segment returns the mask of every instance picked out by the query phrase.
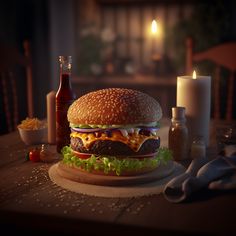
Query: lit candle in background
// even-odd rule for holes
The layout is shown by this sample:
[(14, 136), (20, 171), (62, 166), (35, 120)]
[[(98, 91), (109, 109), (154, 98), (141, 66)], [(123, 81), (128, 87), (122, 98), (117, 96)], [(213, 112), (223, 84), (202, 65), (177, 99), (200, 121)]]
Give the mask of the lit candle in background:
[(156, 20), (153, 20), (151, 26), (151, 28), (152, 34), (156, 34), (157, 32), (157, 24)]
[(209, 130), (210, 114), (211, 92), (211, 76), (197, 76), (195, 70), (192, 76), (179, 76), (177, 79), (177, 106), (181, 106), (186, 108), (186, 112), (187, 124), (189, 130), (190, 140), (188, 141), (192, 142), (194, 137), (198, 136), (202, 136), (207, 146), (208, 146), (209, 142)]
[(157, 40), (158, 28), (157, 22), (156, 20), (152, 20), (151, 27), (152, 43), (152, 54), (156, 54), (157, 52), (157, 47), (156, 49), (157, 44)]
[(193, 79), (196, 79), (197, 78), (195, 69), (193, 72)]

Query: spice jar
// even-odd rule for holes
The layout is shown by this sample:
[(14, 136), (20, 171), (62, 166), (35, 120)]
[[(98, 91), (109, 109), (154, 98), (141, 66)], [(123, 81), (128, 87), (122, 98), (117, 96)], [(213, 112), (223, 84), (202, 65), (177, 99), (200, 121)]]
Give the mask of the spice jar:
[(180, 161), (188, 158), (189, 151), (188, 142), (188, 130), (186, 124), (185, 112), (185, 108), (183, 107), (173, 107), (172, 110), (172, 114), (171, 125), (169, 131), (169, 148), (173, 153), (173, 157), (175, 161)]
[(55, 150), (52, 150), (52, 146), (51, 145), (51, 149), (49, 145), (43, 144), (42, 143), (40, 154), (40, 160), (44, 162), (48, 162), (49, 163), (54, 161), (58, 159), (58, 154), (57, 156)]
[(194, 137), (191, 147), (191, 158), (193, 159), (198, 158), (202, 158), (206, 156), (206, 145), (204, 141), (204, 137), (202, 136), (198, 136)]

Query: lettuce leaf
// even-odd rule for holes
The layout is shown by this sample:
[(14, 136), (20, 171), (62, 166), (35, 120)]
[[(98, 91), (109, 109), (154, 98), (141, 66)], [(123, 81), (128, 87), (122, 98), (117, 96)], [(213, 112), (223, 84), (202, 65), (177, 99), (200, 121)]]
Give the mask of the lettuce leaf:
[(141, 127), (139, 126), (144, 127), (155, 127), (159, 128), (160, 127), (160, 123), (159, 121), (157, 122), (152, 122), (144, 124), (135, 124), (119, 125), (107, 125), (91, 124), (76, 124), (70, 123), (70, 127), (75, 128), (99, 128), (103, 129), (114, 128), (128, 128)]
[(157, 154), (155, 158), (149, 159), (151, 158), (145, 158), (140, 160), (136, 159), (130, 158), (119, 159), (114, 156), (103, 156), (91, 155), (91, 157), (87, 159), (81, 159), (74, 155), (70, 146), (66, 146), (62, 148), (63, 159), (63, 163), (68, 164), (66, 165), (80, 167), (89, 172), (91, 172), (93, 169), (96, 170), (104, 171), (105, 174), (107, 174), (111, 171), (117, 173), (115, 174), (119, 176), (123, 171), (136, 171), (143, 168), (153, 168), (157, 167), (162, 163), (166, 164), (170, 160), (172, 159), (172, 152), (167, 148), (163, 147), (159, 149)]

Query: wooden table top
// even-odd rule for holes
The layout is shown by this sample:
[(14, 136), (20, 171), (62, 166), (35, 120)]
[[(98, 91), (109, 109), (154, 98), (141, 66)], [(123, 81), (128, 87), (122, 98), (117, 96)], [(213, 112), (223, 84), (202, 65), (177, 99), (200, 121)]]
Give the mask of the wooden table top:
[(174, 204), (167, 201), (162, 194), (136, 198), (102, 198), (89, 196), (76, 193), (65, 190), (51, 182), (48, 175), (48, 170), (51, 164), (39, 163), (34, 163), (25, 160), (25, 154), (30, 147), (26, 147), (20, 139), (18, 132), (14, 132), (0, 137), (0, 224), (2, 228), (14, 233), (21, 232), (37, 235), (43, 233), (71, 234), (98, 235), (110, 235), (112, 229), (112, 235), (117, 235), (126, 234), (133, 235), (134, 233), (156, 235), (161, 232), (164, 235), (176, 235), (181, 233), (183, 235), (226, 235), (233, 232), (236, 233), (234, 215), (236, 211), (236, 191), (219, 192), (205, 189), (197, 193), (187, 202), (179, 204)]

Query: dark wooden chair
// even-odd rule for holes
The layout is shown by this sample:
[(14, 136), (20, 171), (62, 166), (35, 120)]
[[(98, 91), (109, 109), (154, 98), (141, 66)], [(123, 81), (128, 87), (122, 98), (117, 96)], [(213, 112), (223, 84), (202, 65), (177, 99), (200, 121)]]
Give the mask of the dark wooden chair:
[(193, 63), (196, 63), (200, 61), (207, 60), (211, 61), (216, 64), (215, 74), (213, 91), (213, 95), (214, 101), (213, 99), (214, 112), (213, 117), (216, 119), (220, 119), (220, 99), (221, 101), (220, 92), (220, 67), (224, 67), (230, 71), (230, 75), (229, 82), (227, 85), (227, 101), (225, 119), (229, 121), (233, 120), (233, 107), (234, 83), (234, 79), (236, 68), (236, 42), (232, 42), (219, 45), (211, 48), (205, 51), (193, 54), (193, 43), (191, 38), (187, 38), (186, 43), (186, 73), (191, 74), (193, 70)]
[(0, 96), (0, 104), (1, 108), (0, 111), (1, 125), (0, 130), (0, 134), (8, 133), (15, 130), (17, 125), (19, 122), (19, 89), (17, 85), (17, 80), (22, 79), (19, 78), (15, 69), (18, 66), (24, 68), (24, 74), (26, 77), (26, 81), (27, 101), (27, 117), (33, 117), (33, 100), (32, 93), (33, 95), (32, 76), (32, 66), (30, 49), (30, 45), (28, 41), (24, 41), (23, 45), (24, 49), (24, 54), (19, 52), (16, 47), (9, 45), (1, 43), (0, 46)]

